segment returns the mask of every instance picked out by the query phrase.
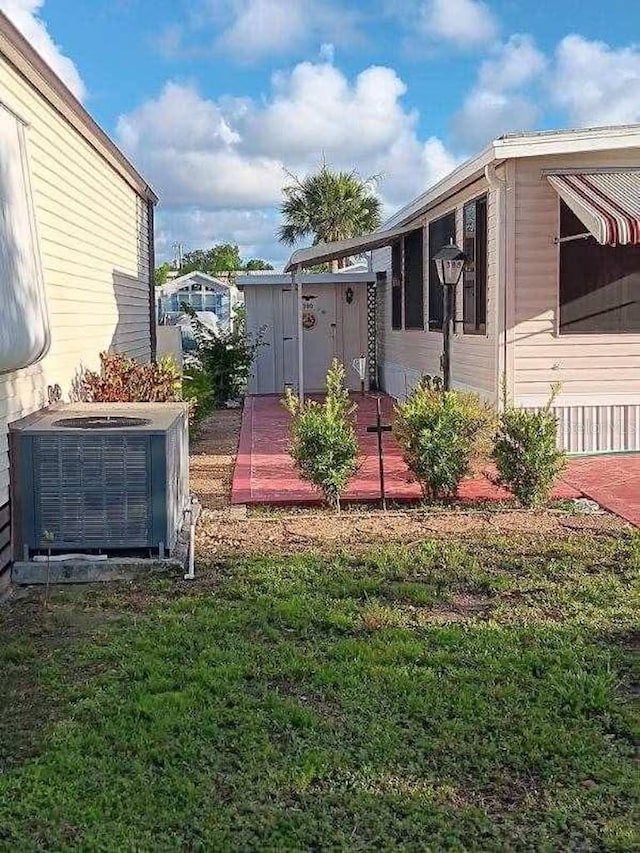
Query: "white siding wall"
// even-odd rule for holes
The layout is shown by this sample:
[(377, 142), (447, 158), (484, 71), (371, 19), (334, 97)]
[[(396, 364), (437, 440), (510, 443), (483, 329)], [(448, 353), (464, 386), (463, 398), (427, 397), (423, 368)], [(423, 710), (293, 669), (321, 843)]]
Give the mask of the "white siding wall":
[(551, 382), (559, 382), (561, 386), (560, 406), (630, 404), (640, 404), (640, 334), (557, 334), (558, 308), (558, 246), (553, 242), (559, 231), (559, 209), (558, 196), (541, 173), (543, 169), (589, 166), (640, 165), (640, 150), (600, 154), (524, 159), (515, 162), (515, 253), (514, 392), (517, 403), (536, 406), (548, 397)]
[[(496, 337), (497, 307), (496, 257), (497, 245), (497, 200), (495, 191), (490, 191), (486, 181), (482, 179), (453, 196), (447, 201), (416, 220), (416, 227), (425, 226), (424, 309), (426, 327), (428, 314), (428, 223), (456, 209), (457, 219), (457, 243), (462, 244), (462, 211), (464, 203), (485, 193), (488, 197), (487, 222), (488, 231), (487, 286), (487, 335), (463, 335), (461, 324), (456, 324), (456, 332), (452, 340), (451, 370), (453, 386), (476, 391), (489, 400), (495, 400), (497, 395)], [(387, 284), (379, 298), (378, 347), (380, 372), (383, 389), (394, 396), (402, 397), (424, 373), (439, 374), (442, 349), (442, 334), (436, 331), (408, 330), (391, 330), (391, 249), (385, 249), (374, 252), (373, 263), (374, 271), (387, 271)], [(457, 297), (458, 320), (462, 320), (462, 284)]]
[(65, 397), (71, 396), (83, 368), (96, 368), (100, 351), (112, 348), (142, 359), (150, 358), (149, 286), (148, 277), (148, 219), (146, 203), (77, 131), (0, 55), (0, 99), (28, 124), (26, 135), (40, 247), (51, 326), (52, 343), (50, 351), (41, 364), (0, 378), (0, 507), (9, 498), (7, 423), (41, 407), (47, 402), (47, 386), (59, 384)]

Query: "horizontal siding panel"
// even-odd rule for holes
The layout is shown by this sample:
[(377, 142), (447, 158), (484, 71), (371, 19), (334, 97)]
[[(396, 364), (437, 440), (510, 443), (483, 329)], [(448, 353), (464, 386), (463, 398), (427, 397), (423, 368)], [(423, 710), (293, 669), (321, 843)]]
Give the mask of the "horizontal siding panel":
[(27, 122), (27, 147), (43, 271), (52, 333), (51, 350), (39, 365), (0, 378), (0, 506), (9, 499), (8, 423), (42, 407), (48, 398), (47, 387), (58, 383), (66, 400), (73, 392), (82, 369), (99, 367), (99, 351), (113, 347), (145, 361), (150, 355), (148, 218), (146, 203), (88, 142), (0, 57), (0, 88), (3, 102)]
[(558, 198), (548, 181), (541, 176), (541, 169), (606, 165), (638, 165), (640, 151), (613, 151), (604, 153), (539, 158), (517, 161), (515, 191), (515, 294), (516, 326), (512, 333), (514, 349), (515, 396), (524, 398), (547, 394), (551, 383), (560, 382), (561, 397), (573, 394), (625, 394), (640, 400), (640, 335), (599, 334), (584, 336), (556, 335), (558, 290), (558, 247), (552, 242), (558, 231)]

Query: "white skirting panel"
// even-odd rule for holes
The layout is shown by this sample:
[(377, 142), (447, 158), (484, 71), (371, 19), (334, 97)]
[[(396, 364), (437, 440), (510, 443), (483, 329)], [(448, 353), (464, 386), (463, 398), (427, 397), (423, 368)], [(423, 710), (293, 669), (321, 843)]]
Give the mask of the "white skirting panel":
[(380, 369), (382, 390), (395, 399), (402, 400), (410, 393), (423, 375), (420, 371), (392, 363), (382, 362)]
[(555, 407), (552, 410), (558, 420), (558, 444), (567, 452), (571, 454), (640, 451), (640, 404), (615, 405), (587, 405)]

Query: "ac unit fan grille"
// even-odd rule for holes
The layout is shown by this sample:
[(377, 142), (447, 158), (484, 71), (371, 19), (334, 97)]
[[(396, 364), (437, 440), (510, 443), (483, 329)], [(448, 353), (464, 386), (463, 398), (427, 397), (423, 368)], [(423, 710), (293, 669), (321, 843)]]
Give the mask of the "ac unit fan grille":
[(150, 487), (149, 476), (149, 442), (146, 436), (126, 435), (49, 434), (34, 437), (34, 480), (36, 484), (36, 529), (44, 542), (49, 531), (52, 546), (94, 548), (109, 547), (145, 547), (149, 538)]

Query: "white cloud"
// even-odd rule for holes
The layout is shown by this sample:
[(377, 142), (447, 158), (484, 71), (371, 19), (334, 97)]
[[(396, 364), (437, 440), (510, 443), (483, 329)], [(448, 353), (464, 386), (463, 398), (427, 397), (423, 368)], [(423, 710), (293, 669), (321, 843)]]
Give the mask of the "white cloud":
[(246, 62), (257, 61), (267, 56), (289, 54), (307, 45), (313, 39), (322, 42), (347, 43), (354, 37), (357, 15), (343, 5), (335, 5), (329, 0), (226, 0), (213, 16), (223, 23), (223, 31), (215, 43), (235, 59)]
[(296, 66), (291, 73), (275, 75), (273, 82), (274, 96), (265, 107), (257, 106), (247, 121), (248, 141), (266, 153), (295, 159), (306, 154), (324, 152), (329, 160), (336, 157), (342, 161), (380, 151), (391, 145), (399, 129), (415, 123), (415, 116), (404, 111), (400, 98), (405, 94), (406, 86), (391, 68), (373, 66), (360, 73), (352, 84), (339, 69), (327, 63), (316, 64), (305, 62)]
[(387, 211), (410, 199), (452, 169), (457, 163), (439, 138), (419, 139), (417, 114), (401, 104), (406, 86), (392, 69), (372, 66), (351, 80), (328, 62), (306, 63), (273, 78), (269, 96), (260, 100), (231, 98), (205, 99), (192, 84), (170, 82), (159, 95), (118, 120), (118, 136), (124, 148), (158, 189), (163, 205), (170, 209), (166, 215), (167, 229), (177, 229), (171, 240), (181, 237), (180, 228), (204, 240), (207, 228), (212, 227), (211, 242), (222, 238), (218, 225), (223, 212), (227, 238), (254, 247), (254, 252), (272, 257), (280, 252), (261, 236), (250, 239), (242, 229), (247, 226), (271, 229), (272, 241), (284, 184), (288, 182), (287, 170), (303, 175), (316, 168), (324, 156), (332, 166), (349, 170), (355, 167), (363, 177), (380, 176), (379, 189)]
[(283, 178), (282, 166), (278, 161), (262, 156), (244, 156), (239, 149), (240, 135), (231, 126), (220, 104), (202, 97), (192, 85), (168, 83), (158, 97), (144, 103), (137, 109), (119, 119), (117, 131), (120, 142), (156, 185), (169, 205), (197, 204), (224, 207), (246, 206), (257, 207), (273, 203), (279, 194)]
[(498, 24), (493, 14), (487, 5), (479, 0), (425, 0), (419, 11), (417, 23), (419, 30), (435, 40), (445, 40), (462, 48), (469, 48), (488, 43), (496, 38), (498, 31)]
[(554, 102), (566, 110), (571, 124), (582, 126), (640, 122), (640, 47), (635, 45), (615, 49), (603, 42), (587, 40), (578, 35), (568, 35), (557, 46), (551, 92)]
[(540, 115), (540, 106), (527, 92), (527, 87), (538, 82), (545, 72), (546, 58), (537, 48), (532, 38), (524, 35), (514, 35), (505, 43), (494, 49), (492, 56), (481, 64), (476, 83), (467, 96), (460, 111), (453, 118), (453, 129), (457, 138), (465, 147), (476, 148), (482, 146), (500, 134), (508, 131), (528, 129), (535, 125)]
[(211, 210), (196, 208), (159, 209), (156, 226), (156, 250), (159, 259), (171, 258), (174, 254), (173, 245), (178, 239), (188, 249), (213, 245), (217, 243), (234, 242), (238, 244), (241, 256), (246, 259), (258, 257), (275, 265), (283, 264), (290, 253), (290, 248), (274, 243), (274, 235), (279, 223), (279, 215), (276, 209), (256, 210), (233, 210), (227, 209)]
[(479, 87), (496, 91), (504, 91), (513, 90), (526, 84), (540, 75), (546, 67), (546, 59), (536, 46), (531, 36), (517, 34), (510, 37), (508, 41), (496, 48), (491, 58), (482, 63), (479, 73)]
[(0, 0), (0, 8), (29, 42), (32, 46), (79, 100), (83, 100), (86, 95), (86, 89), (83, 81), (73, 61), (63, 53), (61, 48), (54, 41), (48, 31), (46, 25), (41, 17), (41, 10), (44, 4), (44, 0)]

